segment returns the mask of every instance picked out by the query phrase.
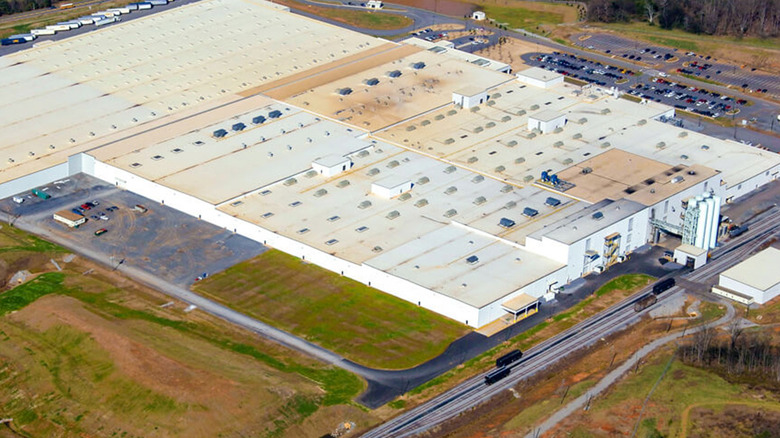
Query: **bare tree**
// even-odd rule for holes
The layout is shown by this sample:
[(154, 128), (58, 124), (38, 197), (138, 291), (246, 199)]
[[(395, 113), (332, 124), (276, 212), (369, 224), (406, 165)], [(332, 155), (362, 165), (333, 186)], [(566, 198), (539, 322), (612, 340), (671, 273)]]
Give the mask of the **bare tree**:
[(645, 0), (644, 3), (644, 7), (648, 22), (652, 25), (654, 22), (654, 20), (656, 13), (655, 5), (652, 0)]

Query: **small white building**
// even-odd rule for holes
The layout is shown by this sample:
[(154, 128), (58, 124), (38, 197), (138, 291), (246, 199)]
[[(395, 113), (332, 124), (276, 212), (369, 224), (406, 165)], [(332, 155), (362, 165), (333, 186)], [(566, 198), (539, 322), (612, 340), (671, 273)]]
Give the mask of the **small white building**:
[(392, 176), (372, 183), (371, 188), (371, 193), (380, 197), (387, 199), (393, 198), (411, 190), (412, 188), (412, 182), (407, 178), (396, 176)]
[(53, 214), (53, 219), (66, 225), (71, 228), (74, 228), (86, 222), (86, 218), (84, 216), (76, 214), (70, 211), (65, 210), (59, 211)]
[(383, 7), (383, 2), (379, 0), (370, 0), (365, 4), (366, 6), (365, 7), (369, 9), (382, 9)]
[(764, 304), (780, 294), (780, 250), (771, 247), (764, 250), (720, 274), (718, 286), (713, 286), (712, 292), (746, 304), (754, 303)]
[(528, 130), (532, 130), (537, 129), (544, 134), (552, 132), (558, 128), (563, 128), (567, 120), (566, 115), (550, 110), (546, 110), (534, 114), (528, 117)]
[(474, 11), (471, 16), (472, 19), (478, 21), (482, 21), (486, 19), (486, 15), (485, 12), (481, 11)]
[(532, 67), (516, 73), (516, 76), (519, 82), (540, 88), (547, 89), (559, 84), (563, 83), (564, 79), (563, 75), (537, 67)]
[(470, 108), (486, 102), (489, 97), (486, 90), (476, 87), (471, 86), (469, 87), (465, 87), (452, 93), (452, 102), (457, 105), (459, 105), (463, 108)]
[(707, 250), (688, 244), (682, 244), (674, 250), (674, 261), (681, 265), (691, 264), (692, 268), (695, 269), (705, 265), (707, 261)]
[(312, 163), (312, 168), (321, 175), (327, 177), (331, 177), (346, 171), (351, 168), (353, 163), (350, 158), (345, 157), (338, 155), (329, 155), (327, 156), (315, 159)]

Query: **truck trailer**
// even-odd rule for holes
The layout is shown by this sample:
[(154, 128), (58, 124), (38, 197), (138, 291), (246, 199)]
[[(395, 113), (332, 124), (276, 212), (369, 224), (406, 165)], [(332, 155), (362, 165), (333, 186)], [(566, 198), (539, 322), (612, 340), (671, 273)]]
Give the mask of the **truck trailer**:
[(46, 200), (51, 198), (51, 195), (50, 195), (44, 191), (36, 188), (37, 189), (32, 189), (32, 194), (36, 196), (41, 199)]
[(120, 19), (117, 17), (109, 17), (97, 21), (95, 22), (95, 26), (101, 26), (117, 22)]
[(44, 29), (32, 29), (30, 32), (34, 35), (41, 36), (50, 35), (54, 35), (58, 32), (56, 31), (51, 29), (47, 29), (43, 28)]

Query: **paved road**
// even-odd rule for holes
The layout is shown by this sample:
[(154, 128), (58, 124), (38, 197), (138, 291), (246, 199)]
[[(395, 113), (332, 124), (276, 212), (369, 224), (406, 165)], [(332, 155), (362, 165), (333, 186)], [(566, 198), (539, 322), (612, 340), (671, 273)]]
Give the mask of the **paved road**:
[(695, 328), (674, 333), (658, 339), (643, 346), (629, 359), (608, 374), (588, 391), (556, 412), (533, 431), (525, 436), (528, 438), (535, 438), (543, 435), (554, 427), (560, 422), (576, 411), (586, 406), (593, 398), (607, 389), (634, 367), (640, 360), (659, 348), (682, 337), (691, 335), (702, 330), (706, 327), (716, 327), (726, 324), (734, 317), (736, 312), (730, 303), (724, 302), (727, 307), (727, 314), (716, 321)]
[[(536, 374), (575, 351), (593, 344), (597, 340), (628, 327), (639, 319), (644, 312), (638, 313), (633, 310), (633, 304), (648, 293), (648, 287), (609, 309), (584, 321), (528, 350), (522, 360), (511, 366), (512, 372), (508, 377), (490, 386), (483, 384), (483, 376), (475, 376), (443, 394), (404, 413), (364, 434), (363, 438), (406, 437), (422, 433), (476, 406), (487, 402), (497, 394)], [(730, 240), (713, 251), (713, 260), (703, 267), (684, 276), (685, 280), (697, 283), (709, 282), (719, 273), (742, 260), (780, 231), (780, 209), (775, 207), (751, 222), (751, 230), (738, 238)], [(659, 296), (659, 301), (667, 300), (683, 289), (676, 286)]]

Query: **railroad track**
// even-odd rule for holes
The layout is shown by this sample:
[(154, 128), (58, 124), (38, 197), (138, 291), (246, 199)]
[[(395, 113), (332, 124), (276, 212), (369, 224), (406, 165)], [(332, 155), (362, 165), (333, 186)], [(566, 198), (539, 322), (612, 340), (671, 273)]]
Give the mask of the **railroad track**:
[[(450, 419), (489, 400), (497, 394), (536, 374), (575, 351), (593, 344), (600, 339), (626, 327), (639, 320), (646, 310), (638, 313), (634, 311), (633, 304), (642, 299), (652, 290), (648, 287), (622, 301), (606, 311), (592, 317), (549, 339), (544, 341), (529, 349), (521, 360), (509, 366), (511, 372), (507, 377), (491, 385), (484, 385), (484, 373), (471, 378), (425, 403), (410, 410), (364, 434), (363, 438), (407, 437), (425, 432)], [(761, 217), (750, 222), (749, 232), (713, 251), (712, 261), (700, 269), (681, 275), (685, 279), (695, 282), (703, 281), (736, 264), (773, 237), (780, 225), (780, 209), (774, 208)], [(659, 295), (659, 302), (663, 302), (684, 289), (677, 286)]]

